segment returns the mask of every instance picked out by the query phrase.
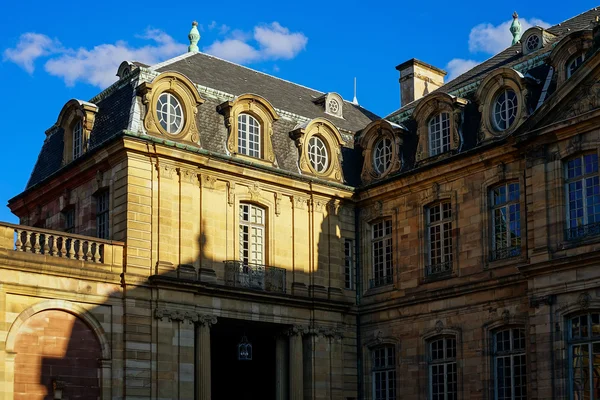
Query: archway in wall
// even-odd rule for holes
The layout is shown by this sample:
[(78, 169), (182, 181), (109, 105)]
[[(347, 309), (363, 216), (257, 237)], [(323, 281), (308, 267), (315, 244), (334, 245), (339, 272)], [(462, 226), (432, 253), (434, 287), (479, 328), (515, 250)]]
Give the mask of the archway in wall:
[(70, 313), (60, 310), (45, 310), (30, 317), (19, 329), (14, 348), (16, 353), (14, 369), (14, 400), (51, 400), (56, 398), (56, 390), (62, 391), (62, 398), (72, 400), (99, 399), (101, 395), (100, 384), (100, 361), (102, 354), (100, 344), (93, 330), (80, 319)]

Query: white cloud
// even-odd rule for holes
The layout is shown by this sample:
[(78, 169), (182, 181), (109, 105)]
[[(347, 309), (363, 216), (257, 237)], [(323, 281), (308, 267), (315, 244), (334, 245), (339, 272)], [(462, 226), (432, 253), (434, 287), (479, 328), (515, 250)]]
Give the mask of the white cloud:
[(217, 22), (213, 20), (208, 26), (209, 31), (210, 30), (212, 30), (217, 26)]
[(455, 58), (450, 61), (446, 66), (445, 69), (448, 73), (446, 80), (447, 82), (455, 78), (479, 64), (481, 62), (475, 60)]
[(301, 51), (305, 49), (308, 39), (302, 32), (290, 32), (289, 29), (282, 26), (277, 22), (274, 22), (269, 25), (256, 26), (253, 31), (252, 35), (242, 31), (234, 30), (227, 39), (220, 41), (216, 41), (204, 49), (204, 51), (215, 56), (235, 62), (242, 63), (249, 63), (266, 60), (289, 59), (293, 58)]
[(45, 35), (31, 32), (21, 35), (15, 48), (10, 48), (5, 50), (3, 59), (6, 61), (10, 61), (20, 66), (31, 74), (35, 71), (34, 63), (36, 59), (54, 53), (60, 49), (60, 43), (57, 41), (52, 39)]
[[(482, 23), (472, 28), (469, 37), (469, 51), (473, 53), (480, 52), (491, 54), (499, 53), (511, 45), (512, 41), (512, 35), (509, 28), (512, 23), (512, 19), (495, 26), (489, 23)], [(519, 20), (522, 27), (522, 33), (531, 27), (537, 25), (546, 28), (550, 26), (550, 24), (537, 18), (533, 18), (529, 20), (520, 18)]]

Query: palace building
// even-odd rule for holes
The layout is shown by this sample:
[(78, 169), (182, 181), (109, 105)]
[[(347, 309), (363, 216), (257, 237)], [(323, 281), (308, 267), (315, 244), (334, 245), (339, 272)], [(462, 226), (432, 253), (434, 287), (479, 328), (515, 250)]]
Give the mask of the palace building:
[(188, 53), (152, 66), (125, 60), (116, 72), (119, 80), (90, 100), (69, 99), (50, 126), (25, 190), (7, 203), (21, 224), (0, 223), (0, 399), (107, 399), (440, 400), (600, 399), (600, 9), (592, 9), (550, 28), (532, 27), (523, 32), (515, 12), (511, 29), (514, 39), (510, 47), (448, 83), (442, 70), (414, 58), (398, 66), (402, 108), (383, 118), (333, 92), (320, 92), (197, 51), (200, 34), (193, 23)]

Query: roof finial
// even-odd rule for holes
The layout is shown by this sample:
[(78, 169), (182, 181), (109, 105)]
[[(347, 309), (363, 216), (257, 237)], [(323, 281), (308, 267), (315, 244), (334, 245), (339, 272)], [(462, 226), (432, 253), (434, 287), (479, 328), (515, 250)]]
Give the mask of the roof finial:
[(356, 78), (355, 76), (354, 78), (354, 94), (353, 103), (356, 105), (358, 105), (357, 95)]
[(199, 50), (197, 44), (200, 38), (200, 35), (196, 25), (198, 25), (197, 21), (193, 21), (192, 23), (192, 27), (188, 35), (189, 40), (190, 44), (188, 48), (188, 52), (198, 52)]
[(518, 15), (516, 11), (515, 11), (512, 16), (513, 17), (513, 21), (510, 27), (510, 30), (513, 36), (512, 45), (516, 44), (521, 38), (521, 25), (518, 19)]

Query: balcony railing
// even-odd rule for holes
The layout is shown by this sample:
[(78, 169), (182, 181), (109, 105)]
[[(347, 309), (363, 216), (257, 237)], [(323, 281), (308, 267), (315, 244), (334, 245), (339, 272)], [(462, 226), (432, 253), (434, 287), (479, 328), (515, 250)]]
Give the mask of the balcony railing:
[(286, 293), (286, 269), (263, 265), (246, 263), (235, 260), (230, 260), (225, 262), (225, 283), (229, 286), (239, 287), (265, 291), (269, 292)]
[(122, 265), (123, 243), (63, 232), (6, 223), (0, 223), (0, 248), (12, 249), (16, 252), (29, 253), (54, 257), (103, 264)]
[(591, 237), (600, 235), (600, 222), (597, 222), (566, 229), (566, 240), (571, 241), (583, 240)]
[(393, 283), (393, 275), (384, 275), (386, 276), (382, 276), (374, 278), (369, 280), (369, 284), (370, 288), (374, 288), (376, 287), (388, 285)]
[(514, 247), (509, 247), (498, 249), (492, 250), (490, 254), (490, 261), (494, 261), (512, 258), (517, 257), (521, 255), (521, 246), (512, 246)]
[(447, 261), (442, 263), (437, 264), (433, 264), (426, 266), (426, 278), (431, 278), (435, 279), (435, 278), (448, 276), (452, 274), (452, 261)]

